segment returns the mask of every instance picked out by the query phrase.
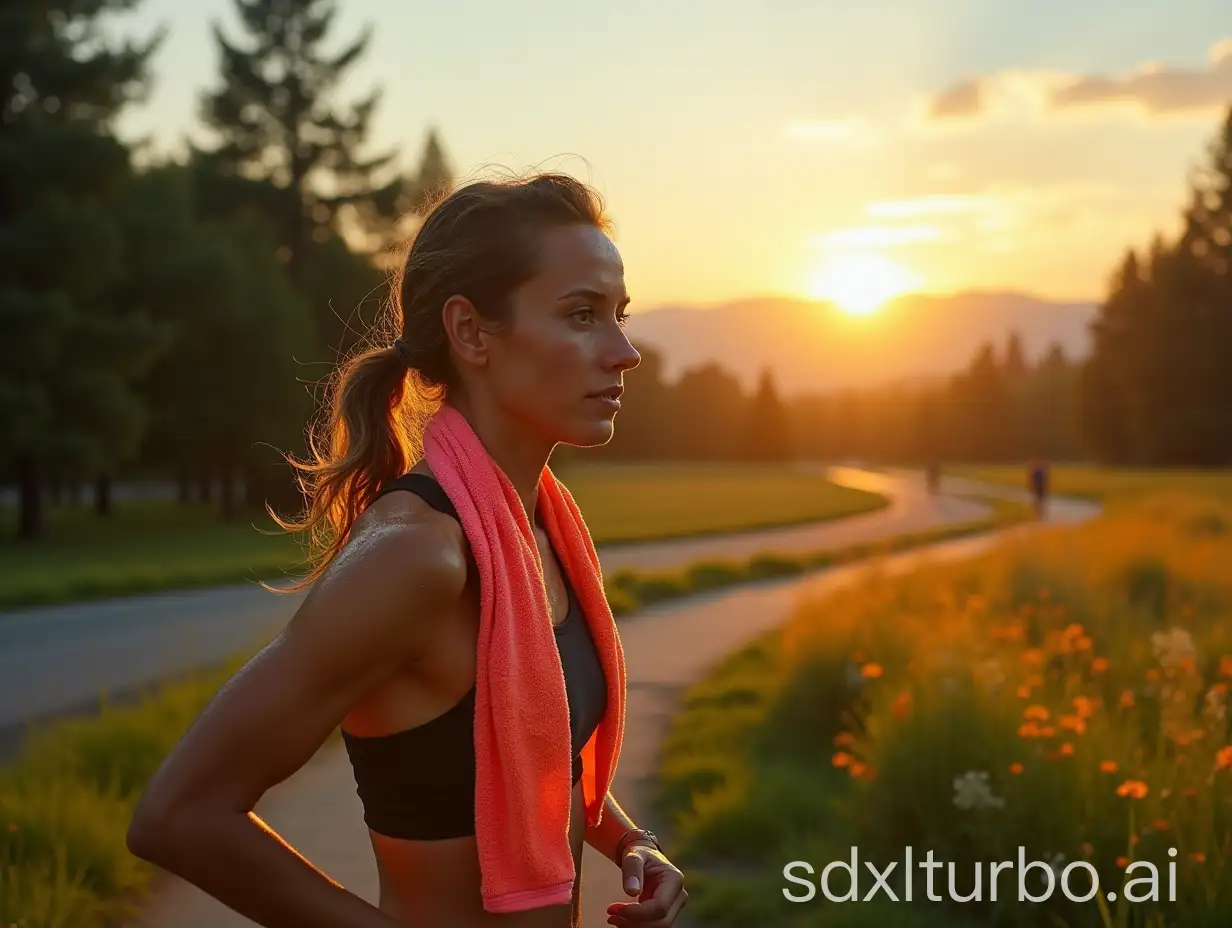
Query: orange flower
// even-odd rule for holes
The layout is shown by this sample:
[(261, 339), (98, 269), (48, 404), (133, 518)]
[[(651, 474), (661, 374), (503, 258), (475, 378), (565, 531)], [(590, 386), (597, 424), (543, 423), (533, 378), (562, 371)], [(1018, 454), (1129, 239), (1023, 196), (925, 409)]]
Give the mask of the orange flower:
[(1219, 668), (1219, 673), (1223, 676), (1232, 677), (1232, 655), (1226, 655), (1221, 658)]
[(1017, 689), (1017, 697), (1024, 700), (1029, 699), (1032, 693), (1032, 690), (1030, 686), (1024, 684), (1019, 686)]
[(1146, 673), (1146, 679), (1151, 682), (1157, 682), (1159, 679), (1159, 671), (1155, 668), (1149, 668)]
[(1089, 697), (1079, 696), (1073, 700), (1073, 705), (1077, 715), (1081, 718), (1089, 718), (1093, 716), (1095, 708), (1094, 702)]
[(1148, 787), (1143, 781), (1127, 780), (1117, 788), (1117, 795), (1121, 797), (1127, 797), (1135, 799), (1141, 799), (1145, 798), (1149, 791)]
[(1110, 666), (1110, 661), (1105, 657), (1100, 656), (1094, 659), (1091, 666), (1091, 669), (1094, 674), (1101, 674), (1106, 672)]
[(834, 737), (833, 742), (836, 746), (851, 746), (854, 742), (854, 736), (849, 732), (842, 732)]
[(1042, 674), (1035, 673), (1029, 676), (1027, 680), (1028, 685), (1035, 687), (1042, 687), (1044, 684), (1044, 679)]
[(1116, 859), (1116, 866), (1119, 868), (1124, 869), (1128, 867), (1130, 861), (1125, 857), (1121, 856)]
[(1169, 822), (1163, 819), (1159, 819), (1154, 822), (1151, 827), (1156, 831), (1164, 831), (1169, 830), (1170, 826)]
[(864, 665), (861, 671), (863, 678), (873, 679), (881, 677), (884, 671), (881, 665), (874, 662), (871, 662)]
[(1043, 652), (1039, 649), (1029, 649), (1021, 653), (1021, 660), (1030, 665), (1037, 665), (1043, 663)]
[(858, 651), (852, 653), (851, 658), (852, 662), (856, 664), (865, 664), (867, 658), (863, 651)]
[(1050, 716), (1049, 710), (1045, 707), (1041, 705), (1035, 704), (1027, 708), (1024, 712), (1024, 718), (1028, 720), (1047, 721)]
[(1232, 744), (1219, 750), (1216, 755), (1216, 765), (1217, 769), (1224, 769), (1232, 767)]
[(1132, 708), (1135, 704), (1135, 699), (1134, 692), (1129, 689), (1125, 689), (1121, 695), (1119, 702), (1119, 706), (1122, 708)]
[(1093, 645), (1092, 639), (1088, 636), (1083, 635), (1074, 642), (1074, 648), (1079, 651), (1086, 651), (1091, 649)]
[(1039, 729), (1039, 736), (1042, 738), (1050, 738), (1054, 736), (1055, 732), (1054, 728), (1051, 726), (1044, 726)]
[(1084, 857), (1090, 857), (1093, 853), (1094, 850), (1093, 845), (1088, 842), (1084, 842), (1079, 849)]
[(1077, 639), (1084, 635), (1084, 627), (1079, 623), (1072, 623), (1066, 627), (1062, 633), (1063, 637), (1070, 639)]
[(860, 778), (866, 769), (866, 764), (862, 762), (856, 761), (851, 764), (849, 769), (850, 775), (854, 778)]
[(842, 768), (847, 767), (852, 763), (853, 759), (851, 755), (841, 751), (834, 754), (832, 760), (833, 765), (837, 768)]
[(907, 717), (910, 713), (913, 703), (913, 698), (909, 691), (903, 690), (895, 699), (891, 708), (893, 716), (897, 719), (901, 720)]
[(1026, 739), (1036, 738), (1040, 736), (1040, 730), (1038, 725), (1034, 722), (1025, 722), (1018, 730), (1018, 737)]
[(1188, 856), (1194, 861), (1200, 864), (1206, 862), (1206, 855), (1201, 852), (1193, 852)]
[(1101, 762), (1099, 770), (1103, 773), (1109, 774), (1117, 772), (1118, 768), (1118, 764), (1115, 761), (1107, 760), (1102, 762)]
[(1062, 756), (1071, 756), (1073, 753), (1073, 748), (1072, 744), (1068, 743), (1063, 743), (1059, 749)]
[(1062, 730), (1068, 730), (1080, 735), (1086, 732), (1086, 723), (1079, 715), (1068, 715), (1063, 717), (1058, 721)]
[(1009, 769), (1010, 773), (1014, 775), (1019, 775), (1023, 773), (1024, 768), (1022, 764), (1017, 762), (1013, 762), (1015, 763), (1010, 764)]
[(1188, 798), (1196, 798), (1197, 794), (1197, 790), (1191, 787), (1184, 790), (1184, 795)]

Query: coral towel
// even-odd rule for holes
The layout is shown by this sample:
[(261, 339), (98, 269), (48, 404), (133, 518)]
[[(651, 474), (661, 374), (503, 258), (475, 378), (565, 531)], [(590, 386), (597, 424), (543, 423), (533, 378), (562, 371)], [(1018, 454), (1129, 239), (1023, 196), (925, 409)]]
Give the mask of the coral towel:
[[(424, 444), (426, 458), (434, 476), (455, 506), (478, 569), (481, 596), (474, 729), (476, 760), (476, 829), (484, 909), (493, 912), (510, 912), (570, 902), (576, 877), (568, 835), (571, 809), (572, 763), (566, 688), (547, 598), (540, 555), (528, 516), (509, 478), (492, 459), (466, 419), (456, 409), (444, 404), (427, 425)], [(604, 588), (597, 554), (581, 512), (569, 492), (545, 464), (537, 495), (538, 514), (579, 600), (597, 648), (607, 683), (607, 710), (583, 751), (583, 793), (588, 824), (598, 824), (619, 756), (624, 726), (626, 677), (623, 650)]]

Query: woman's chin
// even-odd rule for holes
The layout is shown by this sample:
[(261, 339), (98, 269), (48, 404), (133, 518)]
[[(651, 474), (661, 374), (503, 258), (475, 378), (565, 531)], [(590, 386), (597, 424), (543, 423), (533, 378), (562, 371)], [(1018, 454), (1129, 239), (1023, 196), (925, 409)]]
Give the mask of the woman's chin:
[(614, 434), (614, 421), (611, 417), (602, 419), (592, 419), (575, 424), (568, 431), (568, 436), (560, 439), (562, 443), (580, 447), (591, 447), (603, 445), (609, 442)]

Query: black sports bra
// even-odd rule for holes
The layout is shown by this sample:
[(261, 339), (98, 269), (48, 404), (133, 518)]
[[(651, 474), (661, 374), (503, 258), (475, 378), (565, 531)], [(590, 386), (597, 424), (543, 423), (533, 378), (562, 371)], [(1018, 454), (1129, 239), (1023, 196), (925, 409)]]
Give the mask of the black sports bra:
[[(475, 834), (475, 762), (473, 724), (476, 692), (474, 685), (461, 700), (443, 714), (417, 727), (382, 736), (360, 737), (342, 731), (368, 828), (389, 837), (418, 840), (436, 840)], [(574, 784), (579, 781), (582, 771), (580, 752), (598, 724), (606, 708), (606, 683), (598, 655), (578, 600), (562, 567), (569, 605), (567, 616), (555, 629), (565, 678), (570, 720)], [(442, 487), (428, 475), (410, 472), (384, 487), (378, 497), (395, 490), (407, 490), (420, 496), (433, 508), (457, 518), (457, 513)]]

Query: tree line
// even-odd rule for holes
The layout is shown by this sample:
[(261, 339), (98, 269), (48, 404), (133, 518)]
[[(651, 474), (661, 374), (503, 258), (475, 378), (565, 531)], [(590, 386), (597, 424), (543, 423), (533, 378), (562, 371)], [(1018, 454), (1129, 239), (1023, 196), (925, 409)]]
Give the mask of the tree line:
[(921, 384), (843, 390), (825, 394), (781, 397), (771, 370), (762, 371), (756, 389), (747, 392), (737, 376), (713, 361), (684, 370), (673, 382), (665, 379), (663, 357), (656, 348), (641, 345), (642, 364), (626, 374), (626, 391), (614, 438), (607, 445), (573, 456), (612, 461), (690, 460), (768, 462), (803, 458), (829, 460), (856, 458), (872, 462), (923, 463), (932, 460), (1010, 462), (1038, 456), (1071, 460), (1083, 454), (1076, 412), (1076, 388), (1081, 363), (1067, 358), (1060, 344), (1053, 344), (1035, 364), (1026, 358), (1019, 335), (1011, 331), (1002, 347), (985, 342), (962, 371)]
[[(334, 359), (351, 348), (382, 296), (382, 259), (450, 172), (439, 137), (429, 130), (417, 169), (399, 168), (392, 152), (369, 153), (368, 135), (381, 93), (348, 102), (339, 88), (369, 46), (369, 30), (332, 55), (326, 51), (336, 4), (330, 0), (232, 0), (241, 27), (234, 36), (215, 23), (212, 36), (222, 65), (214, 85), (200, 92), (200, 127), (209, 138), (177, 160), (136, 150), (117, 137), (119, 115), (145, 101), (152, 86), (152, 58), (166, 34), (118, 41), (106, 29), (133, 0), (12, 0), (0, 13), (0, 68), (4, 91), (0, 127), (0, 482), (19, 487), (19, 536), (34, 539), (45, 533), (45, 499), (66, 483), (92, 482), (98, 511), (108, 512), (113, 478), (134, 471), (177, 475), (182, 499), (220, 487), (222, 515), (292, 490), (278, 452), (304, 448), (303, 426), (314, 410), (313, 383), (325, 380)], [(362, 316), (358, 323), (338, 312), (341, 306)]]

